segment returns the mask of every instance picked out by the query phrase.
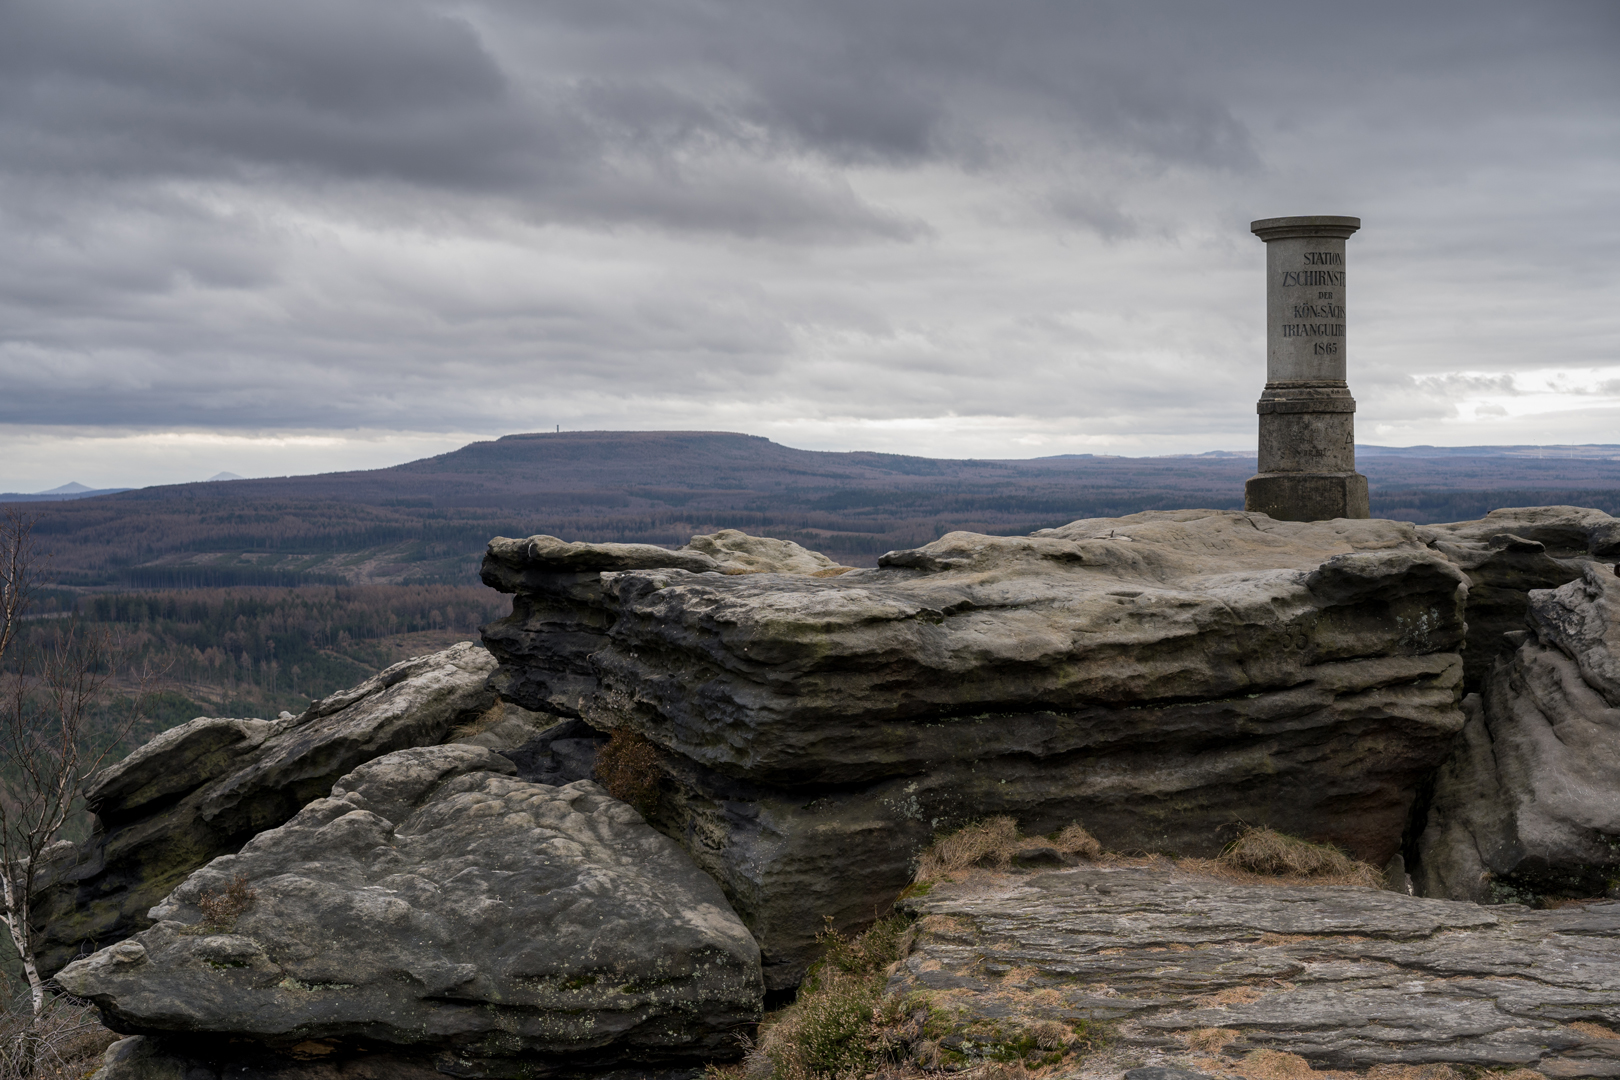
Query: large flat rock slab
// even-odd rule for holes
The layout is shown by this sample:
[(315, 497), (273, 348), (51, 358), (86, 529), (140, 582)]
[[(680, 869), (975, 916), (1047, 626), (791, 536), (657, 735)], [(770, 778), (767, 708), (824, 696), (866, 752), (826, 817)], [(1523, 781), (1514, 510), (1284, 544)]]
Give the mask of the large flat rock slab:
[(1363, 888), (1231, 882), (1160, 866), (1101, 866), (1024, 874), (977, 874), (903, 903), (920, 920), (909, 951), (888, 981), (891, 992), (925, 994), (935, 1006), (967, 1020), (1016, 1017), (1100, 1023), (1112, 1030), (1111, 1061), (1144, 1061), (1214, 1071), (1242, 1067), (1245, 1056), (1258, 1049), (1298, 1054), (1316, 1068), (1365, 1069), (1376, 1065), (1448, 1063), (1488, 1068), (1531, 1067), (1553, 1077), (1620, 1076), (1620, 902), (1537, 911), (1514, 905), (1487, 907)]
[[(680, 1062), (738, 1054), (735, 1033), (759, 1018), (763, 997), (759, 950), (716, 886), (678, 847), (588, 780), (559, 787), (521, 782), (510, 761), (483, 747), (453, 745), (398, 751), (360, 767), (291, 820), (192, 875), (154, 913), (156, 925), (59, 972), (61, 986), (96, 1003), (116, 1030), (162, 1038), (201, 1033), (208, 1041), (248, 1040), (230, 1053), (251, 1063), (256, 1043), (268, 1054), (320, 1050), (338, 1062), (379, 1050), (409, 1053), (460, 1076), (538, 1076), (575, 1067)], [(200, 901), (240, 879), (257, 897), (229, 924), (207, 923)]]

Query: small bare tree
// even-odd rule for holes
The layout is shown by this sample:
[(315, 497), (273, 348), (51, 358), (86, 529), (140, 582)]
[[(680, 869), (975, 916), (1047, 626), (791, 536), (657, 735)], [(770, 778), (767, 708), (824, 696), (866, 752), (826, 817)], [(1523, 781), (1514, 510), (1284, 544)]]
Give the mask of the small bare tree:
[(58, 840), (73, 814), (86, 783), (136, 721), (147, 681), (144, 677), (129, 715), (113, 731), (91, 732), (91, 711), (106, 683), (105, 666), (110, 652), (104, 635), (86, 631), (73, 616), (63, 620), (42, 648), (23, 648), (22, 624), (36, 595), (40, 559), (33, 540), (32, 520), (8, 506), (0, 516), (0, 881), (0, 917), (21, 962), (37, 1021), (48, 1004), (35, 957), (30, 904), (43, 854)]

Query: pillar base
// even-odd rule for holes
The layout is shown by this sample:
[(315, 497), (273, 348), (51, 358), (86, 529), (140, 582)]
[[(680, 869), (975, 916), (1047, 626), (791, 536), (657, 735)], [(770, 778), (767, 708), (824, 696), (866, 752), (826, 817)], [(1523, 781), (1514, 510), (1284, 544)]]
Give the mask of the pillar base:
[(1339, 473), (1261, 473), (1247, 480), (1245, 488), (1245, 511), (1264, 513), (1277, 520), (1296, 521), (1316, 521), (1337, 518), (1370, 518), (1370, 509), (1367, 478), (1356, 472)]

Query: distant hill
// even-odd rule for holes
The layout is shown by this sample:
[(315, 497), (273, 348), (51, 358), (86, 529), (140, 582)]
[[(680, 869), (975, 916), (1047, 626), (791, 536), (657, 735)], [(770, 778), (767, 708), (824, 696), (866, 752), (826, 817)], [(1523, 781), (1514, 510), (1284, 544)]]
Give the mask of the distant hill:
[[(37, 536), (51, 550), (57, 583), (78, 588), (172, 588), (354, 582), (471, 583), (488, 538), (548, 533), (573, 540), (681, 543), (694, 533), (730, 527), (797, 541), (850, 564), (871, 565), (883, 551), (923, 544), (954, 528), (1012, 535), (1081, 518), (1185, 507), (1241, 508), (1243, 481), (1256, 470), (1254, 456), (1226, 453), (1151, 458), (1075, 455), (1024, 460), (950, 460), (875, 453), (803, 451), (752, 436), (715, 432), (566, 432), (514, 435), (386, 469), (153, 487), (38, 506)], [(1550, 447), (1396, 448), (1358, 447), (1376, 515), (1423, 522), (1466, 519), (1498, 506), (1573, 503), (1620, 513), (1620, 446)]]
[(29, 494), (21, 493), (0, 493), (0, 503), (10, 503), (72, 500), (127, 491), (132, 489), (122, 488), (92, 489), (75, 481), (47, 491)]

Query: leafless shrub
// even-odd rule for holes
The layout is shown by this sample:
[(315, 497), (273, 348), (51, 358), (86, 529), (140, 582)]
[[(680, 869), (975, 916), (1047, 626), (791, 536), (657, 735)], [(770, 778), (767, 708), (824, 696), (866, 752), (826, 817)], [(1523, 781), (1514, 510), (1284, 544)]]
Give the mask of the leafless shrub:
[(1383, 881), (1383, 873), (1369, 864), (1356, 861), (1333, 846), (1309, 841), (1278, 832), (1268, 827), (1246, 826), (1241, 834), (1215, 860), (1218, 865), (1227, 869), (1266, 876), (1314, 878), (1326, 883), (1379, 887)]
[(595, 777), (612, 796), (630, 804), (643, 813), (648, 812), (656, 802), (661, 774), (659, 767), (660, 757), (657, 748), (644, 736), (626, 729), (619, 728), (612, 731), (609, 740), (599, 751), (595, 767)]
[(249, 885), (245, 875), (238, 874), (223, 891), (217, 892), (211, 890), (203, 892), (197, 903), (198, 908), (202, 911), (206, 925), (211, 929), (223, 931), (233, 928), (238, 918), (254, 906), (258, 895)]
[(40, 1077), (85, 1077), (97, 1067), (106, 1048), (121, 1037), (103, 1026), (94, 1007), (63, 995), (47, 995), (44, 1006), (36, 1017), (33, 1009), (31, 995), (11, 996), (9, 1006), (0, 1013), (0, 1080), (27, 1080)]

